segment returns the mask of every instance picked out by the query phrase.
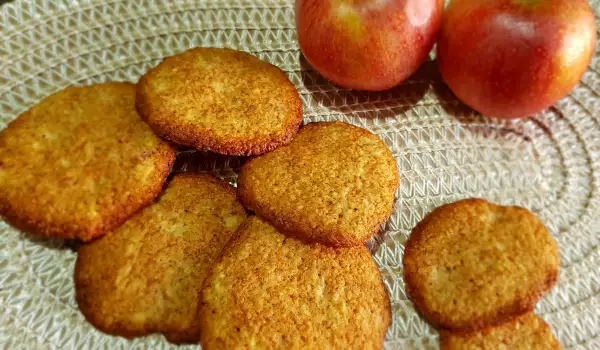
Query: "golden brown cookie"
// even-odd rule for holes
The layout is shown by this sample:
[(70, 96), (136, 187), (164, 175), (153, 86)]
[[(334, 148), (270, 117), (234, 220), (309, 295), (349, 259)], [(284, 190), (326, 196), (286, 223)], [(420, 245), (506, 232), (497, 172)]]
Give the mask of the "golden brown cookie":
[(508, 322), (496, 327), (492, 327), (469, 333), (454, 333), (446, 331), (442, 331), (440, 335), (440, 344), (442, 350), (478, 350), (482, 349), (491, 350), (555, 350), (562, 349), (561, 345), (552, 333), (552, 331), (546, 322), (531, 312), (514, 320)]
[(85, 241), (98, 237), (118, 226), (140, 208), (150, 203), (161, 190), (175, 158), (175, 151), (155, 134), (140, 118), (135, 109), (135, 85), (128, 83), (107, 83), (83, 87), (70, 87), (51, 95), (9, 124), (0, 134), (0, 212), (8, 221), (22, 229), (39, 233), (43, 235), (65, 238), (78, 238)]
[(228, 184), (211, 176), (188, 173), (174, 176), (159, 201), (145, 208), (113, 232), (100, 239), (80, 248), (75, 269), (76, 298), (80, 309), (90, 323), (106, 333), (130, 337), (140, 336), (156, 332), (163, 333), (170, 342), (198, 342), (199, 330), (196, 316), (203, 282), (211, 267), (246, 216), (245, 210), (237, 200), (234, 188)]
[(297, 91), (286, 75), (278, 68), (247, 53), (229, 49), (211, 48), (194, 48), (163, 60), (159, 65), (145, 74), (138, 83), (137, 109), (155, 132), (176, 143), (230, 155), (254, 155), (264, 153), (290, 142), (302, 122), (302, 104)]
[(533, 310), (535, 304), (557, 281), (559, 269), (559, 255), (556, 243), (539, 219), (525, 208), (494, 205), (482, 199), (468, 199), (439, 207), (426, 216), (413, 230), (405, 246), (404, 259), (404, 274), (407, 292), (422, 315), (437, 327), (466, 331), (496, 325)]
[(241, 226), (235, 239), (230, 242), (206, 282), (200, 309), (201, 343), (203, 349), (350, 349), (378, 349), (382, 347), (386, 331), (391, 321), (390, 303), (380, 274), (368, 250), (363, 246), (348, 248), (331, 248), (316, 244), (307, 245), (295, 239), (286, 237), (260, 218), (251, 215)]
[(270, 153), (250, 160), (242, 167), (238, 182), (238, 193), (244, 205), (269, 221), (283, 232), (292, 234), (301, 239), (337, 247), (360, 245), (370, 238), (391, 214), (395, 192), (399, 184), (398, 170), (392, 154), (383, 141), (369, 131), (341, 122), (328, 123), (313, 123), (305, 126), (291, 143)]

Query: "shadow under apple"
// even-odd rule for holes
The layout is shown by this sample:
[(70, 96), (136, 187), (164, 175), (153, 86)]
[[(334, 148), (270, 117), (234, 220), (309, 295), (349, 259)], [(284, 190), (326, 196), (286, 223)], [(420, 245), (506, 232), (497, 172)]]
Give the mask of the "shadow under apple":
[(391, 89), (377, 92), (346, 89), (335, 85), (320, 74), (307, 62), (302, 54), (300, 58), (302, 83), (317, 104), (326, 108), (331, 112), (335, 112), (369, 118), (375, 117), (380, 118), (395, 117), (412, 108), (419, 103), (429, 89), (433, 82), (440, 78), (434, 61), (427, 61), (410, 77), (406, 81)]

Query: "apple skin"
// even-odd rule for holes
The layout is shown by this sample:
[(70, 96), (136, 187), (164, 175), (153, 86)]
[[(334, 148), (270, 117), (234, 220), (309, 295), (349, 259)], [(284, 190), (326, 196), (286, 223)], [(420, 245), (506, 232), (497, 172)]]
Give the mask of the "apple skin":
[(444, 80), (457, 97), (469, 106), (486, 116), (511, 119), (529, 116), (548, 108), (571, 91), (581, 78), (592, 58), (596, 40), (596, 28), (594, 15), (586, 0), (453, 0), (444, 14), (437, 55), (438, 66)]
[(438, 37), (443, 9), (443, 0), (296, 0), (296, 26), (299, 45), (307, 61), (325, 77), (334, 83), (345, 88), (376, 91), (386, 90), (399, 84), (417, 70), (422, 63), (426, 60)]

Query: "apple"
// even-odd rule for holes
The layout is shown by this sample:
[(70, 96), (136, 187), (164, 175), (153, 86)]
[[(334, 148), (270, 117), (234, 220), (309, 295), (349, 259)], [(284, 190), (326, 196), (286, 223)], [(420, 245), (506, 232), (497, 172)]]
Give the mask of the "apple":
[(595, 17), (586, 0), (453, 0), (446, 10), (443, 18), (437, 54), (438, 67), (445, 82), (458, 98), (477, 111), (487, 116), (503, 118), (518, 118), (535, 114), (547, 108), (569, 93), (581, 78), (593, 55), (596, 39)]
[(297, 34), (300, 48), (307, 61), (326, 78), (338, 85), (347, 88), (376, 91), (385, 90), (397, 85), (414, 73), (428, 56), (438, 36), (443, 8), (443, 0), (295, 0)]

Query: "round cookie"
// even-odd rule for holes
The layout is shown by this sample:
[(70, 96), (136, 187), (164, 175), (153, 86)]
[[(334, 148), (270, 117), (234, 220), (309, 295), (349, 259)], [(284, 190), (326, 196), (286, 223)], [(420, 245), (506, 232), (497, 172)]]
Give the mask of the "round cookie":
[(433, 324), (441, 328), (466, 331), (497, 325), (532, 310), (538, 299), (556, 283), (560, 266), (557, 245), (541, 222), (529, 210), (519, 207), (499, 206), (480, 199), (468, 199), (439, 207), (426, 216), (413, 230), (406, 244), (403, 261), (406, 289), (420, 313)]
[(280, 69), (247, 53), (229, 49), (213, 48), (194, 48), (174, 56), (165, 58), (159, 65), (145, 74), (138, 83), (137, 94), (137, 107), (139, 112), (156, 133), (176, 143), (228, 155), (254, 155), (264, 153), (290, 142), (302, 122), (302, 103), (294, 86)]
[(398, 170), (391, 152), (380, 138), (364, 129), (340, 122), (310, 123), (302, 128), (295, 139), (288, 145), (265, 155), (250, 160), (242, 167), (238, 181), (238, 193), (244, 205), (269, 221), (281, 231), (292, 234), (301, 239), (336, 247), (360, 245), (367, 241), (391, 215), (395, 192), (399, 184)]
[(149, 203), (159, 193), (175, 159), (175, 152), (170, 145), (159, 138), (140, 118), (135, 109), (135, 85), (128, 83), (108, 83), (83, 87), (69, 87), (48, 97), (10, 123), (0, 134), (0, 214), (17, 227), (44, 235), (65, 238), (77, 238), (87, 241), (100, 236), (118, 226), (136, 211)]
[(286, 237), (260, 218), (251, 215), (241, 226), (235, 239), (230, 243), (206, 280), (200, 309), (201, 341), (202, 349), (240, 349), (244, 348), (267, 349), (381, 349), (386, 331), (391, 321), (390, 303), (378, 269), (369, 252), (364, 246), (348, 248), (331, 248), (316, 244), (307, 245), (295, 239)]
[(228, 184), (211, 176), (188, 173), (174, 176), (159, 201), (145, 208), (113, 232), (100, 239), (80, 248), (75, 268), (76, 298), (80, 309), (90, 323), (106, 333), (128, 337), (140, 336), (156, 332), (163, 333), (169, 341), (177, 343), (199, 341), (199, 330), (196, 316), (203, 282), (225, 245), (246, 217), (245, 210), (237, 200), (234, 188)]
[(561, 345), (552, 333), (552, 331), (546, 322), (531, 312), (525, 315), (496, 327), (493, 327), (469, 333), (454, 333), (443, 330), (440, 334), (440, 344), (441, 350), (477, 350), (481, 349), (492, 350), (529, 350), (533, 349), (548, 350), (552, 349), (557, 350), (562, 349)]

